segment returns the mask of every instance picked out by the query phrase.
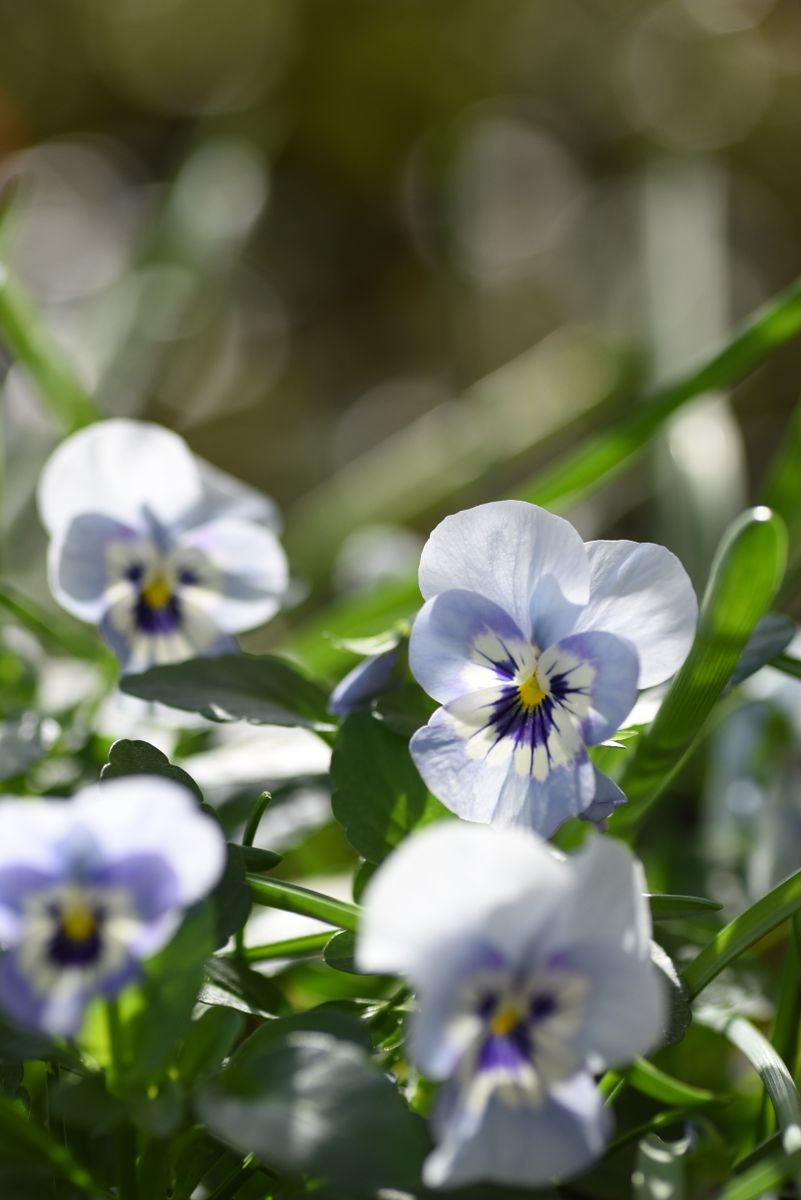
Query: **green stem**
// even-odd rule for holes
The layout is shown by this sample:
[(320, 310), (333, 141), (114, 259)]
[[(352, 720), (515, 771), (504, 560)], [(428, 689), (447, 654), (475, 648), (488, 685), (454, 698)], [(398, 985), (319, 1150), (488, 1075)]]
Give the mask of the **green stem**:
[(80, 381), (74, 368), (46, 326), (36, 308), (18, 281), (4, 264), (0, 263), (0, 336), (14, 357), (23, 364), (47, 404), (65, 431), (69, 433), (97, 419), (99, 414)]
[(253, 1155), (248, 1155), (244, 1160), (213, 1192), (208, 1195), (207, 1200), (230, 1200), (247, 1180), (260, 1169), (259, 1165), (253, 1161)]
[(795, 678), (801, 678), (801, 660), (785, 654), (780, 654), (771, 661), (769, 665)]
[(248, 874), (247, 879), (255, 902), (267, 906), (308, 916), (331, 925), (354, 932), (358, 929), (360, 910), (356, 905), (335, 899), (295, 884), (273, 879), (268, 879)]
[(246, 962), (262, 962), (287, 958), (299, 958), (319, 954), (325, 947), (333, 935), (329, 931), (321, 933), (287, 939), (273, 943), (244, 948), (241, 956), (237, 954), (235, 957), (242, 957)]
[(71, 1186), (95, 1199), (101, 1196), (105, 1200), (114, 1200), (112, 1194), (96, 1182), (89, 1172), (73, 1158), (69, 1150), (52, 1139), (44, 1129), (21, 1112), (11, 1100), (4, 1096), (0, 1096), (0, 1158), (9, 1155), (23, 1147), (33, 1152), (39, 1161), (48, 1164), (58, 1176), (69, 1182)]
[[(136, 1160), (137, 1156), (136, 1140), (133, 1128), (127, 1124), (123, 1124), (115, 1132), (116, 1158), (120, 1200), (138, 1200), (138, 1190)], [(107, 1024), (111, 1062), (107, 1072), (109, 1090), (113, 1093), (118, 1089), (125, 1076), (127, 1068), (127, 1059), (124, 1041), (124, 1033), (120, 1019), (118, 1001), (112, 998), (106, 1005)]]
[(242, 838), (242, 845), (252, 847), (257, 833), (260, 822), (265, 812), (272, 800), (272, 793), (268, 791), (263, 791), (259, 797), (249, 817), (244, 830)]

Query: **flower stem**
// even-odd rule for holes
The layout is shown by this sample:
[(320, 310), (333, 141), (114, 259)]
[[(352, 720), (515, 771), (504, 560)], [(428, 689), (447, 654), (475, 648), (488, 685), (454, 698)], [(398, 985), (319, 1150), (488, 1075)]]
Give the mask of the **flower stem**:
[(286, 958), (299, 958), (317, 954), (323, 950), (332, 936), (330, 931), (281, 940), (273, 943), (248, 947), (244, 947), (241, 956), (246, 962), (262, 962)]
[(354, 932), (358, 929), (361, 908), (353, 904), (338, 900), (299, 885), (273, 879), (267, 879), (248, 874), (247, 880), (256, 903), (307, 916), (331, 925)]
[(248, 819), (243, 833), (242, 844), (244, 846), (252, 847), (261, 820), (267, 808), (272, 800), (272, 794), (268, 791), (263, 791), (255, 805)]

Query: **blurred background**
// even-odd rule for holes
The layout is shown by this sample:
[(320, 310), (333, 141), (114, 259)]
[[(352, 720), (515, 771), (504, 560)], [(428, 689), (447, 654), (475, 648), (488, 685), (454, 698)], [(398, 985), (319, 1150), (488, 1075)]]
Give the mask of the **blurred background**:
[[(511, 491), (616, 402), (620, 410), (723, 340), (731, 327), (801, 268), (801, 11), (794, 0), (406, 0), (395, 4), (338, 0), (0, 0), (0, 182), (6, 209), (2, 246), (106, 414), (144, 415), (181, 431), (197, 452), (275, 496), (283, 511), (299, 601), (311, 587), (319, 600), (415, 566), (421, 537), (449, 509)], [(667, 540), (702, 580), (720, 527), (757, 489), (796, 398), (800, 351), (789, 347), (729, 397), (712, 397), (681, 413), (651, 460), (571, 514), (586, 535), (610, 529)], [(9, 464), (9, 565), (41, 596), (43, 540), (30, 500), (37, 470), (59, 435), (21, 370), (5, 362), (5, 432)]]
[[(414, 573), (424, 536), (447, 511), (519, 490), (580, 438), (628, 413), (646, 393), (723, 344), (736, 324), (801, 271), (801, 9), (795, 0), (412, 0), (389, 4), (342, 0), (0, 0), (0, 254), (19, 275), (104, 414), (144, 416), (179, 430), (196, 452), (277, 499), (295, 581), (291, 610), (245, 641), (251, 650), (279, 646), (322, 610), (305, 643), (308, 665), (333, 680), (349, 660), (323, 639), (331, 603)], [(680, 554), (700, 589), (721, 530), (759, 492), (798, 398), (801, 346), (789, 344), (727, 395), (706, 396), (684, 407), (636, 465), (567, 512), (585, 534), (662, 540)], [(704, 853), (721, 870), (715, 888), (735, 903), (786, 870), (781, 856), (801, 844), (799, 687), (767, 683), (737, 725), (724, 724), (707, 779), (684, 784), (688, 828), (696, 828), (698, 790), (711, 794)], [(5, 571), (16, 586), (46, 605), (45, 540), (32, 502), (39, 468), (62, 434), (21, 367), (0, 356), (6, 467)], [(379, 631), (399, 614), (392, 602), (338, 629), (354, 637)], [(247, 781), (277, 770), (268, 731)], [(767, 752), (786, 765), (779, 784), (763, 780)], [(758, 835), (767, 849), (743, 867), (743, 848)], [(414, 587), (405, 582), (399, 611), (414, 611)], [(681, 851), (669, 871), (692, 870)], [(216, 770), (229, 778), (239, 751)]]
[[(0, 256), (19, 276), (103, 414), (147, 417), (179, 431), (197, 453), (277, 499), (295, 584), (288, 611), (242, 641), (247, 649), (290, 652), (330, 683), (356, 660), (324, 634), (364, 637), (415, 611), (418, 551), (432, 526), (451, 510), (526, 489), (564, 453), (631, 412), (649, 393), (725, 343), (739, 322), (801, 273), (801, 5), (782, 0), (197, 0), (0, 0)], [(8, 787), (63, 794), (97, 775), (113, 737), (145, 737), (184, 763), (235, 832), (264, 786), (276, 796), (260, 830), (261, 843), (286, 854), (280, 871), (349, 894), (354, 855), (330, 817), (327, 746), (307, 732), (222, 725), (124, 707), (97, 678), (95, 635), (72, 659), (46, 656), (49, 615), (34, 637), (5, 619), (0, 630), (0, 776)], [(651, 889), (715, 896), (729, 918), (801, 861), (801, 684), (766, 668), (720, 708), (715, 731), (672, 786), (642, 845)], [(565, 511), (584, 535), (660, 540), (678, 552), (701, 591), (720, 532), (746, 505), (760, 500), (799, 397), (801, 344), (790, 342), (733, 389), (685, 404), (632, 466)], [(3, 580), (58, 621), (45, 579), (46, 542), (33, 503), (39, 469), (63, 433), (22, 368), (0, 351), (5, 478)], [(676, 1075), (713, 1087), (715, 1054), (696, 1032)], [(678, 956), (710, 933), (683, 926), (667, 947)], [(292, 933), (260, 916), (253, 940)], [(798, 618), (798, 571), (780, 604)], [(761, 962), (752, 988), (758, 1010), (769, 984)]]

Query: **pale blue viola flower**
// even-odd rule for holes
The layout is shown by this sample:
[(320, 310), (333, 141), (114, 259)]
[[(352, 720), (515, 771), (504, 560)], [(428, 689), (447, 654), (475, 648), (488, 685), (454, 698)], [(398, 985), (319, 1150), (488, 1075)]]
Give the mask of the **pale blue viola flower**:
[(597, 836), (575, 858), (562, 859), (532, 831), (443, 822), (409, 838), (378, 870), (366, 889), (356, 957), (362, 971), (406, 975), (418, 995), (409, 1041), (410, 1056), (424, 1076), (442, 1083), (431, 1119), (436, 1147), (425, 1163), (424, 1179), (427, 1185), (454, 1187), (482, 1180), (527, 1187), (578, 1173), (601, 1154), (609, 1136), (610, 1120), (592, 1075), (651, 1050), (664, 1034), (664, 993), (650, 958), (650, 917), (640, 865), (622, 844)]
[(111, 781), (82, 790), (72, 801), (1, 799), (0, 809), (0, 1009), (18, 1024), (52, 1035), (73, 1036), (79, 1031), (87, 1004), (95, 996), (112, 997), (140, 975), (142, 963), (171, 940), (187, 908), (209, 893), (221, 877), (226, 857), (225, 839), (215, 821), (200, 811), (192, 795), (182, 786), (161, 778), (143, 776)]
[(659, 683), (677, 671), (691, 645), (697, 618), (697, 600), (682, 564), (662, 546), (624, 541), (584, 542), (568, 522), (536, 506), (518, 501), (502, 501), (467, 510), (445, 519), (432, 533), (421, 558), (419, 581), (426, 602), (414, 623), (410, 643), (410, 667), (418, 682), (442, 706), (411, 741), (411, 755), (431, 791), (456, 814), (471, 821), (526, 825), (548, 836), (568, 817), (581, 815), (600, 820), (626, 799), (615, 783), (594, 768), (586, 747), (606, 741), (621, 727), (640, 689)]
[(287, 560), (278, 540), (276, 510), (269, 500), (194, 457), (182, 439), (168, 430), (146, 422), (116, 419), (95, 424), (68, 438), (47, 461), (40, 480), (38, 497), (41, 517), (50, 535), (49, 574), (51, 589), (61, 605), (82, 620), (95, 623), (127, 671), (140, 671), (151, 665), (236, 650), (232, 635), (263, 623), (277, 611), (288, 584)]

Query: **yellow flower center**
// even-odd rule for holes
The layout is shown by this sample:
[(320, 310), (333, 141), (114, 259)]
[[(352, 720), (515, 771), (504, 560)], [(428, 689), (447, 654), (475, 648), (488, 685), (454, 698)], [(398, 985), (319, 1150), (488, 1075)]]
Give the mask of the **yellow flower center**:
[(519, 695), (521, 703), (528, 708), (536, 708), (548, 694), (542, 687), (535, 671), (531, 676), (519, 684)]
[(82, 901), (71, 901), (62, 910), (60, 919), (62, 931), (69, 941), (78, 943), (88, 941), (97, 931), (97, 920), (95, 914)]
[(496, 1036), (505, 1036), (509, 1034), (519, 1025), (522, 1014), (520, 1009), (517, 1005), (510, 1003), (503, 1003), (496, 1011), (491, 1019), (489, 1027), (492, 1034)]
[(152, 609), (161, 609), (166, 607), (172, 599), (172, 589), (163, 575), (158, 575), (146, 584), (142, 591), (142, 598), (147, 606)]

